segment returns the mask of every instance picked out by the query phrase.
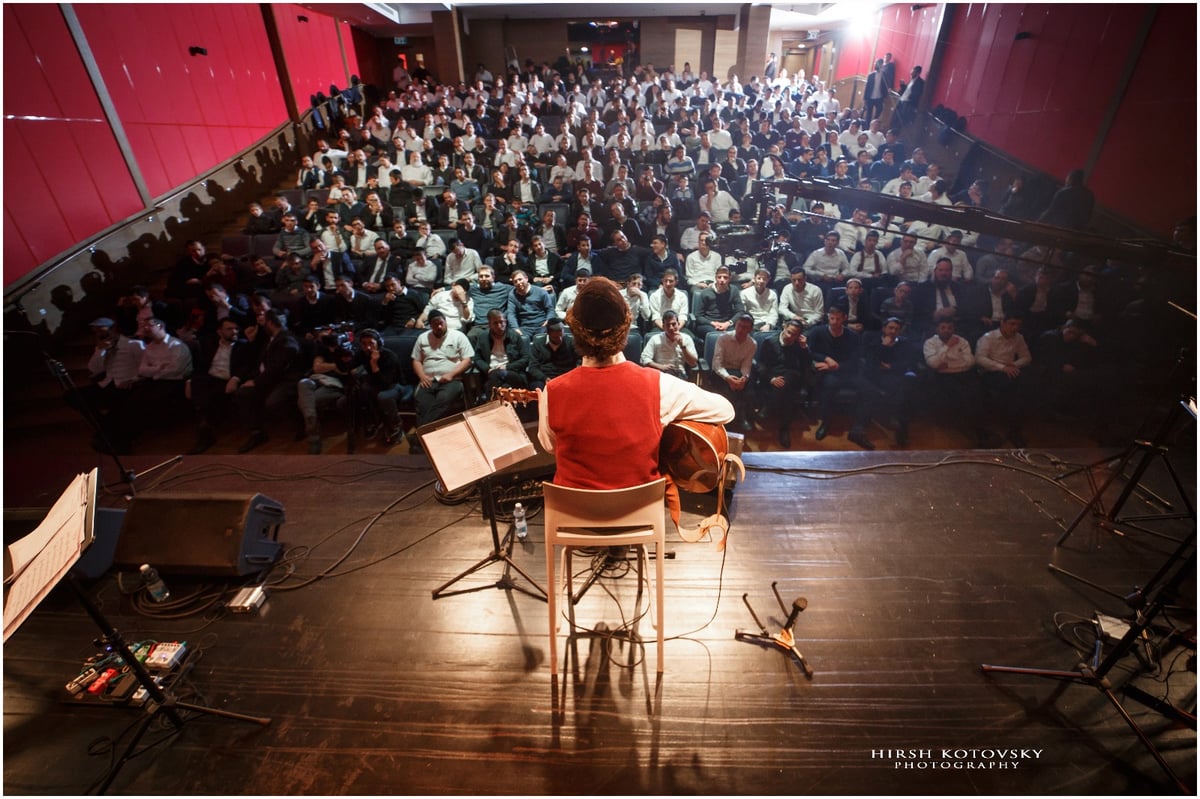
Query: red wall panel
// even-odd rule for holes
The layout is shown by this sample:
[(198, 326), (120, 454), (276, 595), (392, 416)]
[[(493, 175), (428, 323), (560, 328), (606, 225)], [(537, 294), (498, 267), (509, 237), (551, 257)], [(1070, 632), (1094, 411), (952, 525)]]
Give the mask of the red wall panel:
[[(73, 7), (128, 140), (135, 161), (150, 194), (159, 198), (255, 143), (288, 119), (281, 85), (259, 4), (78, 4)], [(144, 207), (57, 4), (7, 4), (4, 8), (4, 95), (5, 175), (8, 185), (20, 188), (5, 193), (4, 279), (8, 284), (82, 240), (140, 211)], [(348, 83), (337, 32), (343, 34), (350, 73), (358, 73), (359, 63), (350, 25), (298, 6), (270, 6), (279, 26), (294, 85), (305, 109), (310, 94)], [(207, 56), (188, 55), (191, 46), (205, 47)], [(299, 14), (309, 17), (310, 24), (298, 23)]]
[[(287, 118), (259, 6), (248, 4), (198, 4), (80, 5), (74, 7), (124, 127), (151, 195), (161, 196), (253, 144)], [(204, 47), (208, 55), (188, 55), (191, 46)]]
[(865, 76), (869, 74), (874, 62), (872, 55), (875, 36), (874, 32), (862, 31), (851, 25), (844, 33), (839, 43), (833, 79), (835, 82), (856, 75)]
[[(349, 74), (356, 74), (357, 64), (349, 26), (333, 18), (296, 5), (281, 4), (270, 6), (277, 30), (297, 104), (302, 112), (310, 106), (310, 97), (319, 92), (329, 96), (331, 83), (342, 90), (349, 84)], [(343, 62), (338, 40), (339, 28), (343, 30), (347, 48), (347, 61), (351, 68), (348, 74)], [(307, 22), (300, 22), (300, 16), (307, 17)]]
[(358, 68), (357, 74), (364, 83), (371, 84), (382, 88), (389, 85), (391, 77), (390, 69), (386, 69), (380, 57), (379, 50), (376, 40), (371, 34), (357, 28), (352, 31), (353, 42)]
[[(1103, 5), (973, 4), (956, 8), (939, 74), (928, 75), (931, 105), (943, 104), (967, 119), (967, 132), (1060, 179), (1071, 169), (1084, 166), (1108, 112), (1147, 9), (1146, 5)], [(1149, 38), (1140, 51), (1130, 85), (1106, 136), (1090, 182), (1101, 204), (1149, 228), (1168, 233), (1177, 218), (1195, 213), (1195, 191), (1196, 46), (1194, 5), (1159, 5)], [(1169, 119), (1188, 132), (1171, 171), (1176, 180), (1157, 184), (1152, 203), (1142, 193), (1128, 191), (1144, 174), (1144, 159), (1129, 156), (1144, 148), (1147, 119), (1166, 124)], [(1018, 32), (1030, 35), (1017, 41)]]
[[(1128, 5), (1102, 6), (990, 4), (959, 7), (950, 28), (945, 55), (939, 73), (928, 76), (932, 105), (943, 104), (968, 119), (967, 132), (984, 137), (993, 146), (1058, 176), (1083, 163), (1103, 117), (1142, 13), (1141, 7)], [(1030, 33), (1030, 37), (1015, 40), (1018, 32)]]
[(915, 10), (913, 6), (906, 4), (895, 4), (881, 10), (878, 40), (874, 51), (881, 57), (887, 52), (891, 52), (897, 65), (897, 84), (892, 88), (899, 89), (899, 82), (907, 79), (914, 65), (928, 66), (936, 39), (937, 27), (943, 12), (943, 5), (925, 5)]
[[(1195, 121), (1197, 117), (1196, 45), (1193, 32), (1197, 29), (1195, 5), (1160, 5), (1132, 79), (1104, 142), (1097, 165), (1090, 177), (1090, 185), (1102, 203), (1157, 232), (1169, 234), (1177, 220), (1196, 214), (1197, 170)], [(1165, 170), (1155, 169), (1146, 159), (1155, 155)], [(1146, 186), (1148, 174), (1158, 175), (1146, 190), (1138, 190), (1131, 187)], [(1190, 48), (1185, 44), (1190, 33)]]
[(142, 203), (57, 5), (4, 5), (4, 167), (6, 187), (4, 202), (4, 282), (10, 283), (85, 238), (140, 210)]

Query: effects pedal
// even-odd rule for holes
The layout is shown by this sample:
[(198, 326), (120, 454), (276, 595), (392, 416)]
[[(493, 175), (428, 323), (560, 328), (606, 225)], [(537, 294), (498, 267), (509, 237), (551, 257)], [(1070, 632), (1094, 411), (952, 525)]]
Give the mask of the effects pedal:
[(149, 668), (157, 670), (170, 670), (180, 663), (185, 657), (187, 650), (187, 642), (161, 642), (156, 644), (145, 661), (145, 665)]
[(93, 668), (89, 668), (70, 682), (66, 684), (65, 689), (67, 693), (73, 695), (77, 694), (90, 685), (99, 678), (100, 672)]
[[(139, 686), (130, 700), (133, 705), (140, 706), (144, 704), (148, 696), (148, 690), (143, 686)], [(160, 688), (163, 686), (163, 679), (160, 675), (153, 678), (155, 684)]]

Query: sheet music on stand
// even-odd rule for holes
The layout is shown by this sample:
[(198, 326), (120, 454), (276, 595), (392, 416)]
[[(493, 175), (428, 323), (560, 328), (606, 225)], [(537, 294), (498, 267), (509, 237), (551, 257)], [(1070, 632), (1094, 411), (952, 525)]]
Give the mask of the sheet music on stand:
[(50, 591), (69, 571), (94, 539), (93, 522), (99, 471), (94, 468), (90, 473), (78, 475), (60, 496), (43, 521), (35, 530), (9, 546), (5, 551), (4, 600), (4, 625), (3, 638), (6, 642)]
[(452, 492), (535, 455), (536, 451), (512, 405), (496, 400), (435, 422), (418, 429), (418, 435), (446, 491)]

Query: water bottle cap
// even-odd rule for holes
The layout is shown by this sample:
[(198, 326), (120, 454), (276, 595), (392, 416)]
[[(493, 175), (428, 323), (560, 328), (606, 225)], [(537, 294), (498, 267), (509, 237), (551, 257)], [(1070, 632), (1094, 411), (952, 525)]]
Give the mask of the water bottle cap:
[(152, 567), (147, 563), (141, 565), (139, 569), (141, 572), (145, 572), (149, 571)]

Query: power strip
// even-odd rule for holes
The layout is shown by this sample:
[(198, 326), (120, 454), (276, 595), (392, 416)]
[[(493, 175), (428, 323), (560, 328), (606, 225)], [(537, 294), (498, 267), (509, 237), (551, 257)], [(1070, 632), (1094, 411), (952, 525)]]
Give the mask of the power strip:
[(149, 668), (164, 670), (171, 669), (183, 660), (187, 650), (187, 642), (161, 642), (156, 644), (145, 661), (145, 665)]

